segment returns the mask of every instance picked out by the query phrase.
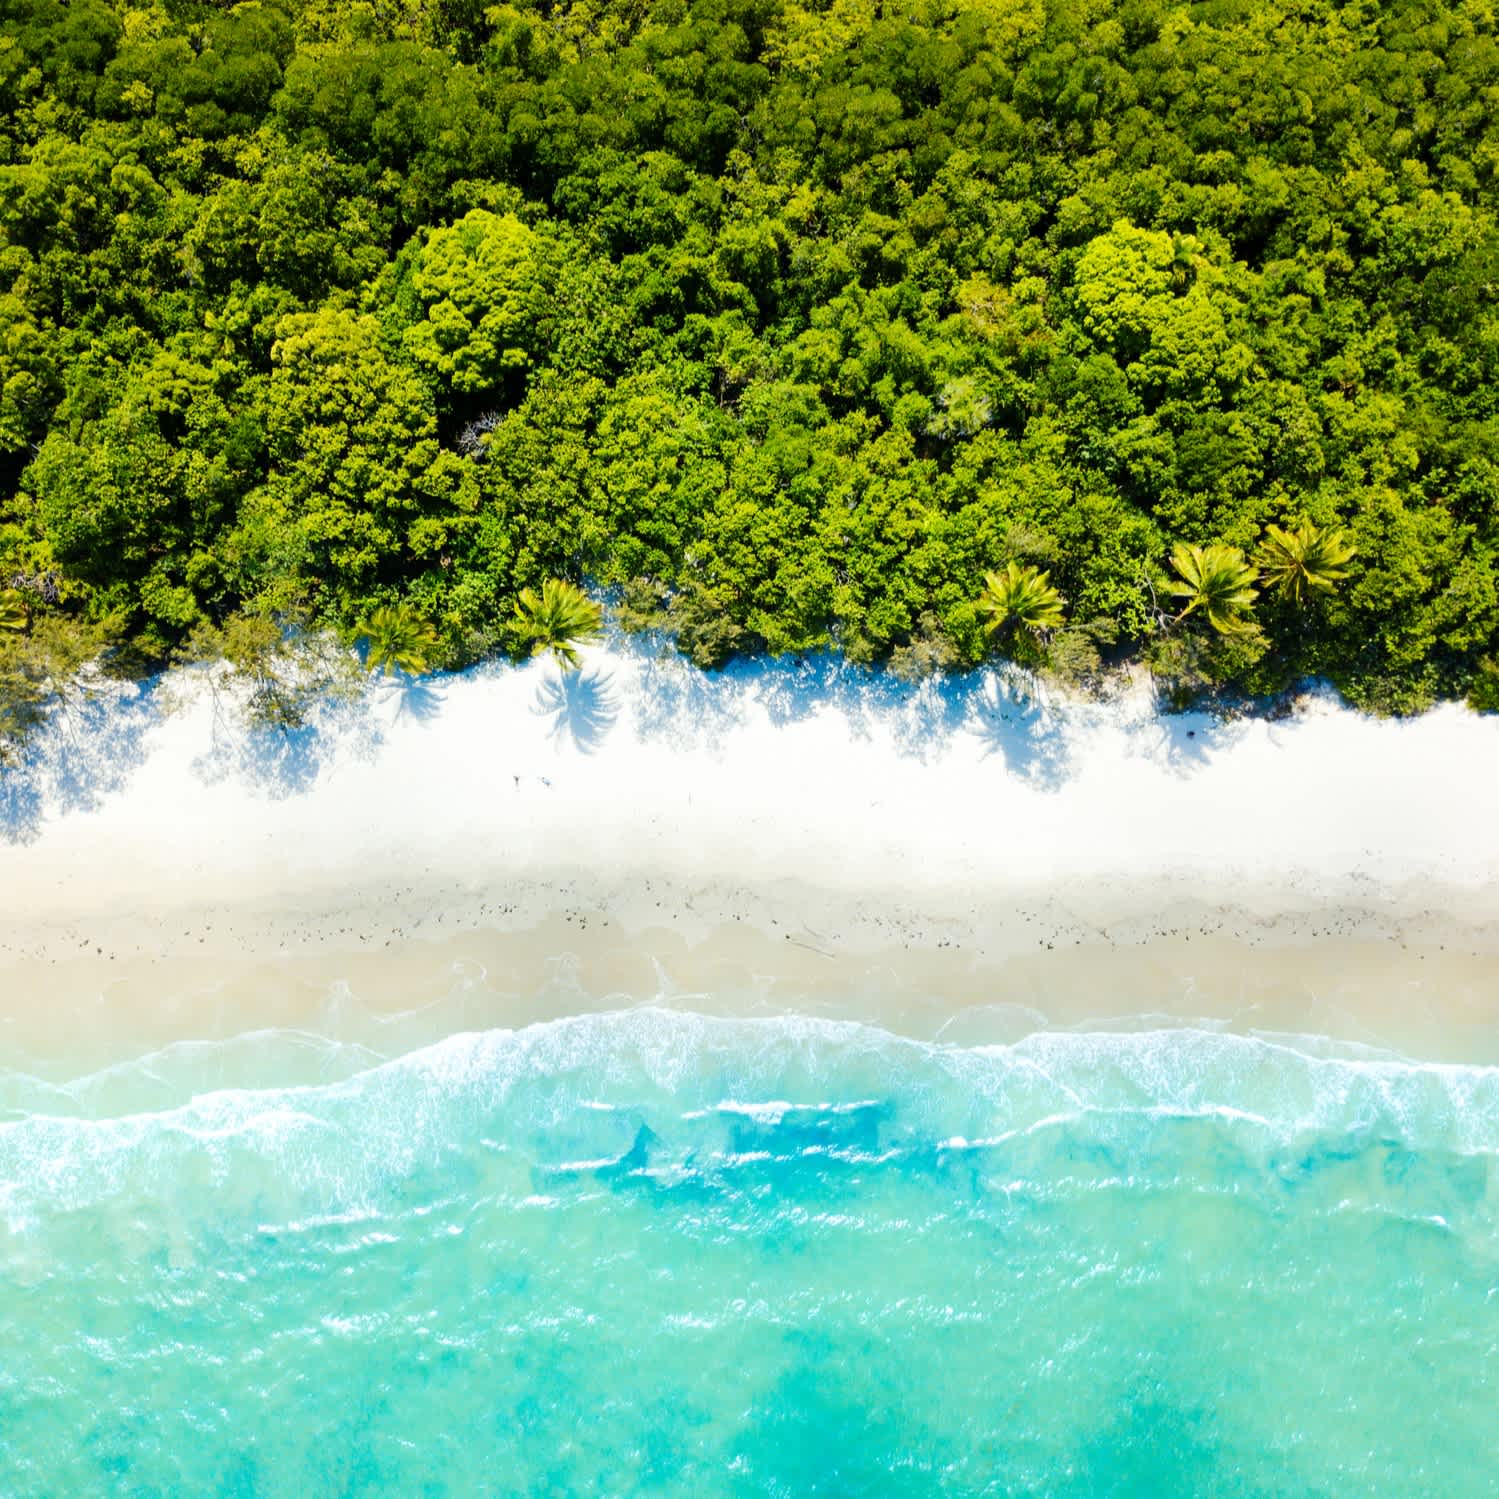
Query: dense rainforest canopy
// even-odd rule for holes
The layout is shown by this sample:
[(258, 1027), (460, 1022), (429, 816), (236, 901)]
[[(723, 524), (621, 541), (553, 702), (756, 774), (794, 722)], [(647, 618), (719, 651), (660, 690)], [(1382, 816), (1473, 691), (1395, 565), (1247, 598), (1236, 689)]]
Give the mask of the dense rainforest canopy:
[(666, 628), (696, 661), (826, 647), (914, 672), (1009, 652), (1075, 676), (1122, 652), (1142, 653), (1168, 682), (1267, 691), (1319, 674), (1376, 711), (1412, 711), (1446, 695), (1499, 707), (1499, 53), (1492, 0), (514, 0), (0, 1), (0, 629), (12, 682), (33, 684), (106, 645), (123, 670), (147, 670), (200, 641), (297, 620), (353, 632), (372, 617), (413, 619), (433, 664), (460, 665), (503, 647), (517, 596), (554, 578), (610, 589), (626, 626)]

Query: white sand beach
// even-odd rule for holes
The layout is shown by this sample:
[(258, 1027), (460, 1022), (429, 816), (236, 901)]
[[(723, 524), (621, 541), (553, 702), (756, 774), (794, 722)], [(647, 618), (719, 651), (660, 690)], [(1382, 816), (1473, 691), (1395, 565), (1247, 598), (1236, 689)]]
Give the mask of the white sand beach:
[(595, 647), (575, 676), (542, 661), (374, 690), (366, 703), (291, 738), (255, 738), (220, 720), (205, 697), (163, 716), (160, 691), (127, 691), (3, 783), (8, 841), (0, 845), (0, 1036), (22, 1055), (44, 1059), (60, 1033), (104, 1062), (167, 1042), (279, 1026), (419, 1042), (452, 1031), (642, 1002), (727, 1012), (808, 1009), (966, 1041), (1007, 1040), (1043, 1025), (1197, 1023), (1309, 1034), (1442, 1059), (1499, 1060), (1499, 721), (1450, 706), (1410, 721), (1378, 722), (1313, 693), (1280, 719), (1159, 715), (1143, 685), (1104, 703), (1066, 701), (993, 673), (915, 687), (825, 661), (745, 665), (711, 678), (635, 642)]

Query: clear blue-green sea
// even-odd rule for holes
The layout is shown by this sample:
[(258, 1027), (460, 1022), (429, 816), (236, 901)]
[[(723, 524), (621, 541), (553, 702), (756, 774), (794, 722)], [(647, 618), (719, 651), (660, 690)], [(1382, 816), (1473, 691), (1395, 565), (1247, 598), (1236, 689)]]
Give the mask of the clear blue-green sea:
[(398, 1058), (291, 1032), (173, 1048), (81, 1079), (0, 1071), (0, 1495), (98, 1495), (1079, 1496), (1491, 1496), (1499, 1486), (1499, 1070), (1416, 1064), (1305, 1041), (1188, 1030), (1038, 1034), (1011, 1046), (951, 1047), (847, 1023), (789, 1017), (740, 1021), (646, 1008), (449, 1038)]

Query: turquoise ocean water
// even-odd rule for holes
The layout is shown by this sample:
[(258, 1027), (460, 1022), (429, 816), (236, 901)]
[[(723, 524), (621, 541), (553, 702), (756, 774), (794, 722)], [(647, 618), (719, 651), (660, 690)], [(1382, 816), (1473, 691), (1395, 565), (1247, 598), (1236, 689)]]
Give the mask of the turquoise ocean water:
[(1186, 1030), (1038, 1035), (1012, 1046), (967, 1048), (914, 1041), (862, 1026), (794, 1018), (736, 1021), (649, 1008), (449, 1039), (396, 1059), (291, 1033), (180, 1047), (74, 1082), (0, 1071), (0, 1494), (31, 1495), (964, 1495), (1485, 1496), (1499, 1487), (1499, 1070), (1412, 1064), (1303, 1042)]

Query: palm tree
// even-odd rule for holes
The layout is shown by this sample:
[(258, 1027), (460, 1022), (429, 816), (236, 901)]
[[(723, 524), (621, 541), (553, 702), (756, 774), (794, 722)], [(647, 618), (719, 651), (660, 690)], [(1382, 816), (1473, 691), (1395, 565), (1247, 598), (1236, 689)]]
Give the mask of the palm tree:
[(1301, 606), (1316, 592), (1330, 593), (1346, 575), (1346, 564), (1357, 552), (1340, 528), (1320, 526), (1304, 516), (1290, 531), (1271, 523), (1255, 557), (1262, 582), (1288, 602)]
[(1049, 582), (1049, 571), (1039, 571), (1034, 565), (1011, 561), (1002, 571), (986, 573), (984, 590), (977, 601), (977, 610), (985, 617), (984, 632), (989, 639), (1006, 630), (1022, 630), (1029, 635), (1061, 625), (1065, 619), (1062, 596)]
[(1239, 548), (1220, 543), (1212, 543), (1206, 546), (1178, 543), (1172, 553), (1171, 562), (1182, 580), (1171, 585), (1171, 592), (1187, 602), (1172, 622), (1178, 622), (1200, 608), (1210, 625), (1221, 634), (1236, 634), (1253, 629), (1253, 623), (1243, 618), (1243, 613), (1253, 602), (1258, 593), (1253, 585), (1256, 575)]
[(18, 592), (9, 589), (0, 592), (0, 630), (22, 633), (27, 627), (28, 621), (26, 609)]
[(356, 639), (369, 642), (366, 666), (372, 672), (404, 671), (417, 676), (427, 669), (438, 640), (436, 630), (407, 603), (379, 607), (356, 628)]
[(564, 671), (577, 669), (581, 665), (576, 645), (598, 634), (602, 624), (602, 607), (574, 585), (561, 580), (551, 579), (544, 582), (539, 591), (528, 587), (519, 594), (513, 627), (522, 642), (529, 645), (532, 657), (550, 652)]

